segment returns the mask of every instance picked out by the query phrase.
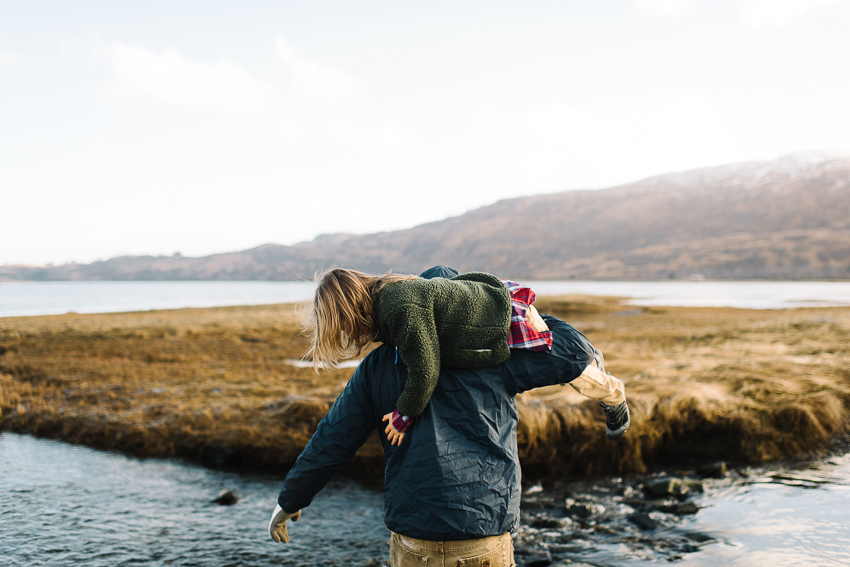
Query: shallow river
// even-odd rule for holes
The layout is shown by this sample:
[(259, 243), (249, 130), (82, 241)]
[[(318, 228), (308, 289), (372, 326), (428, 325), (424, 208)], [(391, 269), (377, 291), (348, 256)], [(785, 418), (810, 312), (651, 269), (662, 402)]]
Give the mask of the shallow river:
[[(322, 492), (290, 531), (293, 541), (287, 545), (272, 543), (265, 530), (282, 478), (214, 471), (171, 460), (147, 460), (8, 433), (0, 435), (0, 564), (17, 566), (82, 564), (91, 566), (146, 565), (258, 566), (275, 565), (380, 565), (388, 559), (381, 493), (339, 480)], [(607, 531), (574, 522), (558, 529), (521, 528), (519, 537), (551, 552), (553, 565), (561, 561), (586, 562), (595, 565), (647, 565), (671, 561), (683, 565), (799, 566), (850, 565), (850, 454), (803, 466), (781, 466), (751, 469), (709, 482), (707, 491), (693, 500), (702, 508), (694, 517), (658, 516), (659, 528), (645, 533), (624, 520), (612, 520)], [(241, 498), (233, 507), (210, 504), (219, 490), (232, 488)], [(612, 479), (579, 483), (589, 493), (606, 483)], [(609, 504), (609, 509), (621, 507), (623, 516), (631, 510), (625, 504)]]
[[(82, 565), (93, 567), (113, 567), (121, 565), (240, 566), (295, 565), (361, 565), (385, 555), (389, 533), (383, 525), (381, 494), (350, 483), (337, 483), (325, 490), (304, 513), (302, 520), (291, 529), (293, 539), (289, 545), (274, 544), (265, 530), (283, 478), (247, 476), (201, 468), (170, 460), (144, 460), (26, 436), (5, 433), (0, 436), (0, 566), (49, 566)], [(232, 489), (241, 499), (234, 506), (221, 506), (209, 503), (221, 489)]]

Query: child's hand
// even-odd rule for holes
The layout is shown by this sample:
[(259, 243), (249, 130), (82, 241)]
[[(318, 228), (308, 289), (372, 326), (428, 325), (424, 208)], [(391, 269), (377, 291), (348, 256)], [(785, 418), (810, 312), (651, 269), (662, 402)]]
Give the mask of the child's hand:
[(391, 445), (400, 445), (405, 437), (406, 433), (400, 432), (392, 425), (392, 413), (388, 413), (383, 417), (382, 421), (388, 422), (385, 432)]

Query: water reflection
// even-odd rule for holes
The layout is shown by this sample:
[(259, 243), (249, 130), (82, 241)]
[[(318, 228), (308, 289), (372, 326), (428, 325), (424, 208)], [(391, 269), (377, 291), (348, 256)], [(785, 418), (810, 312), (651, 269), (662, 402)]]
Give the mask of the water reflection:
[(850, 565), (850, 482), (850, 454), (808, 466), (762, 471), (752, 470), (750, 476), (719, 481), (704, 499), (705, 508), (688, 524), (687, 529), (714, 533), (719, 536), (719, 544), (705, 547), (700, 553), (683, 558), (683, 565), (727, 565), (783, 567), (802, 566)]

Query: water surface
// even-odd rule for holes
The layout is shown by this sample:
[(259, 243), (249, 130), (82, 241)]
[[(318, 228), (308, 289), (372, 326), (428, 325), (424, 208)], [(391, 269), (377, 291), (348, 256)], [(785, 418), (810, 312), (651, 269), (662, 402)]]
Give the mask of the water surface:
[[(210, 470), (171, 460), (147, 460), (4, 432), (0, 437), (0, 562), (5, 567), (85, 565), (91, 567), (113, 567), (125, 565), (178, 566), (271, 566), (361, 565), (386, 555), (389, 533), (383, 524), (382, 494), (347, 482), (336, 482), (320, 494), (290, 531), (293, 540), (287, 545), (273, 543), (266, 528), (283, 478), (245, 475)], [(233, 489), (241, 498), (234, 506), (221, 506), (209, 503), (221, 489)]]
[[(85, 564), (94, 567), (141, 565), (265, 566), (270, 565), (380, 565), (388, 559), (381, 493), (352, 483), (336, 480), (304, 511), (302, 520), (290, 527), (291, 544), (273, 544), (265, 530), (282, 478), (210, 470), (172, 460), (147, 460), (4, 432), (0, 437), (0, 556), (6, 566)], [(560, 530), (521, 528), (524, 534), (551, 548), (555, 560), (583, 561), (599, 566), (678, 564), (686, 566), (812, 567), (850, 564), (850, 454), (810, 464), (752, 468), (709, 483), (707, 492), (692, 499), (702, 508), (695, 516), (660, 518), (658, 530), (643, 533), (626, 521), (613, 522), (605, 532), (572, 524)], [(242, 498), (235, 506), (223, 507), (209, 502), (223, 488), (231, 488)], [(612, 505), (623, 507), (622, 516), (632, 510), (624, 504)]]
[[(221, 282), (201, 281), (159, 282), (0, 282), (0, 317), (76, 313), (94, 313), (238, 305), (255, 305), (306, 301), (312, 298), (316, 284), (312, 282)], [(629, 297), (632, 304), (645, 305), (728, 307), (763, 309), (850, 305), (850, 282), (788, 282), (778, 281), (756, 282), (671, 281), (647, 282), (526, 281), (539, 295), (585, 294)]]

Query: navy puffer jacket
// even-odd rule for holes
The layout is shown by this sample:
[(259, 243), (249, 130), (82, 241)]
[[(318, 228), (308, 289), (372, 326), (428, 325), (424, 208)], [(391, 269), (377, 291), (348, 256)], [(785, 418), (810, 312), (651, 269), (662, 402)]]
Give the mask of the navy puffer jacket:
[[(594, 351), (590, 342), (576, 329), (554, 317), (543, 316), (553, 335), (553, 350), (546, 352), (514, 350), (509, 359), (500, 365), (476, 369), (442, 369), (430, 402), (400, 446), (390, 446), (383, 432), (382, 416), (393, 411), (408, 373), (401, 359), (396, 362), (394, 349), (385, 345), (375, 350), (363, 360), (287, 476), (277, 501), (284, 510), (293, 512), (309, 505), (313, 498), (366, 441), (374, 429), (378, 428), (385, 455), (385, 523), (391, 531), (414, 538), (442, 541), (470, 539), (503, 534), (518, 527), (521, 488), (516, 436), (518, 417), (515, 395), (537, 387), (568, 382), (579, 376), (592, 359)], [(453, 277), (458, 272), (441, 266), (424, 273), (422, 277)]]

